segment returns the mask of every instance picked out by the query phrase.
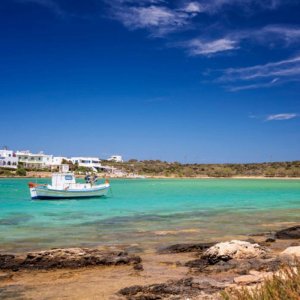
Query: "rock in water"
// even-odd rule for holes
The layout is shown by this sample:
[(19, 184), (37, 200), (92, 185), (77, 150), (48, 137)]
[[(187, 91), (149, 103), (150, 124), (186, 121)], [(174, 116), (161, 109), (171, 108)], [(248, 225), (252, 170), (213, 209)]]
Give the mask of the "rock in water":
[(272, 243), (276, 241), (277, 240), (271, 237), (268, 238), (264, 241), (267, 243)]
[(278, 239), (300, 239), (300, 226), (295, 226), (293, 227), (292, 227), (276, 232), (275, 237)]
[(265, 257), (267, 253), (266, 249), (257, 244), (252, 244), (248, 242), (236, 240), (231, 240), (233, 241), (227, 242), (219, 243), (205, 251), (202, 258), (207, 259), (210, 263), (214, 263), (220, 261), (220, 260), (227, 261), (231, 259), (242, 259), (261, 258)]
[(103, 251), (95, 249), (79, 248), (69, 248), (65, 249), (57, 249), (45, 251), (33, 252), (23, 255), (0, 255), (0, 269), (18, 270), (19, 269), (46, 269), (69, 268), (77, 268), (89, 266), (96, 266), (103, 265), (107, 266), (118, 265), (135, 265), (141, 263), (141, 259), (139, 256), (131, 255), (124, 251)]
[(165, 248), (159, 250), (159, 253), (165, 254), (166, 253), (176, 253), (195, 252), (201, 252), (208, 249), (217, 243), (213, 242), (211, 243), (205, 243), (187, 244), (177, 244), (169, 246)]

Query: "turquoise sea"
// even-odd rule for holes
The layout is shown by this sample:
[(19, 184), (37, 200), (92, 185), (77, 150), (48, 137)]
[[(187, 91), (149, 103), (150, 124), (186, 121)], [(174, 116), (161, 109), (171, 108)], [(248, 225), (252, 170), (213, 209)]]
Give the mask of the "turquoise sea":
[[(31, 179), (0, 179), (0, 252), (19, 252), (27, 250), (40, 249), (67, 246), (91, 246), (120, 245), (133, 248), (152, 249), (165, 245), (179, 242), (202, 241), (207, 241), (272, 230), (287, 226), (300, 220), (300, 180), (261, 180), (227, 179), (147, 179), (128, 180), (122, 179), (111, 180), (112, 190), (108, 197), (104, 198), (82, 200), (52, 201), (31, 201), (27, 184)], [(39, 179), (39, 183), (50, 182), (46, 179)]]

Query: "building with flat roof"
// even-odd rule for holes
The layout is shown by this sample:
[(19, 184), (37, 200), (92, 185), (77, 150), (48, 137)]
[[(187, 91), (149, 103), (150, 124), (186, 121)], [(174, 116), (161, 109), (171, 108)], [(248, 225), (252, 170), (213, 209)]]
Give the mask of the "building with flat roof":
[(43, 169), (51, 167), (53, 156), (54, 155), (47, 155), (42, 152), (38, 153), (39, 154), (34, 154), (27, 150), (25, 151), (18, 151), (15, 153), (18, 159), (19, 163), (23, 164), (25, 168), (34, 169)]
[(123, 161), (122, 156), (118, 155), (114, 155), (110, 156), (107, 160), (109, 161), (120, 162), (122, 163)]
[(93, 157), (71, 157), (70, 160), (71, 160), (73, 164), (78, 164), (79, 167), (83, 167), (90, 168), (94, 171), (97, 172), (101, 170), (102, 168), (101, 161), (99, 158)]
[(18, 159), (15, 154), (12, 150), (2, 149), (4, 150), (0, 150), (0, 167), (10, 168), (12, 169), (16, 169), (18, 164)]

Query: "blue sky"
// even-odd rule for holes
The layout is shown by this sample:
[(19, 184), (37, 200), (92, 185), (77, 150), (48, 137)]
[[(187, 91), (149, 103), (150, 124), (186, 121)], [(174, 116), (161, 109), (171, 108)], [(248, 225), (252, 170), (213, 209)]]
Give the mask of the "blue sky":
[(2, 0), (0, 4), (0, 100), (1, 106), (0, 129), (0, 143), (16, 150), (27, 149), (60, 155), (93, 155), (104, 157), (113, 154), (122, 154), (125, 158), (158, 159), (173, 161), (207, 163), (220, 162), (248, 162), (300, 160), (300, 2), (295, 0), (212, 0), (208, 1), (164, 0)]

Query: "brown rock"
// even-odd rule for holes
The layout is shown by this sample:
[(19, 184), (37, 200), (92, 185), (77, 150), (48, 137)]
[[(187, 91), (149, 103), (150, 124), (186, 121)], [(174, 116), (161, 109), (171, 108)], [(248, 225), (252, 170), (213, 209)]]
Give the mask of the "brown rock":
[(295, 226), (281, 230), (277, 232), (276, 231), (275, 237), (278, 239), (300, 239), (300, 226)]
[(234, 278), (234, 282), (237, 284), (245, 285), (257, 283), (264, 281), (267, 277), (269, 277), (273, 275), (273, 273), (268, 272), (270, 273), (252, 271), (249, 275), (245, 275)]
[(126, 299), (134, 300), (147, 299), (174, 299), (174, 297), (179, 297), (175, 299), (184, 299), (187, 297), (196, 297), (203, 294), (209, 295), (217, 292), (225, 288), (229, 283), (224, 283), (208, 278), (204, 279), (196, 278), (185, 278), (175, 281), (169, 281), (165, 283), (155, 284), (144, 286), (135, 286), (129, 287), (122, 289), (118, 292), (121, 295), (126, 297)]
[(237, 284), (250, 284), (257, 283), (262, 281), (262, 278), (259, 277), (254, 275), (244, 275), (234, 278), (234, 282)]
[(143, 265), (139, 263), (140, 264), (135, 264), (134, 266), (134, 270), (141, 271), (143, 271), (144, 270)]
[(271, 237), (268, 238), (264, 241), (267, 243), (272, 243), (276, 241), (276, 239)]
[(203, 252), (217, 243), (213, 242), (211, 243), (205, 243), (187, 244), (177, 244), (169, 246), (165, 248), (159, 250), (158, 252), (163, 254), (168, 253), (175, 253), (194, 252)]
[(28, 253), (27, 255), (0, 255), (0, 269), (8, 269), (12, 270), (27, 269), (42, 269), (65, 268), (77, 268), (89, 266), (95, 266), (104, 265), (106, 266), (128, 264), (126, 265), (133, 265), (141, 263), (141, 258), (134, 255), (130, 255), (126, 252), (122, 251), (103, 251), (95, 249), (79, 248), (68, 248), (66, 249), (56, 249), (52, 250)]
[(240, 260), (234, 259), (227, 261), (221, 260), (211, 265), (208, 260), (204, 259), (199, 259), (190, 261), (185, 264), (188, 267), (194, 272), (214, 273), (212, 274), (222, 273), (230, 271), (237, 274), (244, 275), (248, 274), (250, 270), (262, 271), (267, 272), (274, 272), (278, 270), (282, 265), (282, 261), (277, 258), (263, 259), (259, 259), (253, 258), (255, 259), (250, 259)]

